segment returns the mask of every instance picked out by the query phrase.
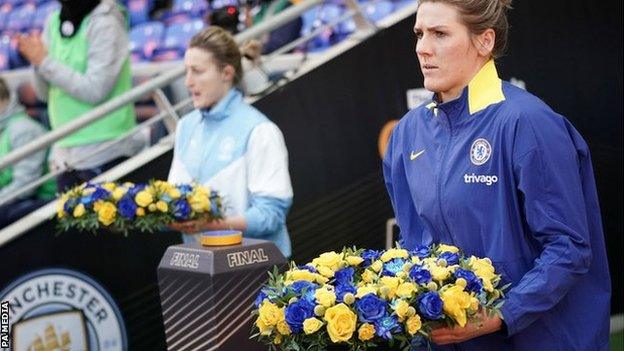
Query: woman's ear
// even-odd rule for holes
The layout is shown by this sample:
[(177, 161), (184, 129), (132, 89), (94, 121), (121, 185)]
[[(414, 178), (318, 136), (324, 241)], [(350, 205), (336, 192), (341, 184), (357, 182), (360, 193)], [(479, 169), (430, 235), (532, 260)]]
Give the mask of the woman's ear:
[(234, 81), (235, 71), (234, 67), (228, 64), (223, 67), (223, 68), (221, 72), (221, 76), (223, 81), (226, 82), (232, 82)]
[(487, 57), (491, 56), (494, 48), (495, 40), (495, 33), (493, 29), (489, 28), (482, 33), (478, 35), (473, 38), (473, 42), (480, 56)]

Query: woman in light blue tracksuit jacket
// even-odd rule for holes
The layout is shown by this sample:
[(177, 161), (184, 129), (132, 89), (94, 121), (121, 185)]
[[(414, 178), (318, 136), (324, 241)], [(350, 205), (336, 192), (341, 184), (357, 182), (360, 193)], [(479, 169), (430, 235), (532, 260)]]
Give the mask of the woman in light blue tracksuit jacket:
[[(169, 181), (175, 183), (197, 182), (209, 186), (224, 198), (227, 216), (222, 221), (211, 223), (192, 221), (175, 223), (171, 226), (185, 233), (195, 233), (205, 230), (234, 229), (242, 230), (245, 237), (260, 238), (273, 241), (287, 258), (291, 253), (291, 245), (285, 222), (287, 213), (291, 206), (293, 193), (288, 170), (288, 156), (283, 137), (279, 128), (260, 112), (245, 102), (241, 92), (236, 88), (242, 77), (241, 54), (232, 36), (220, 27), (210, 27), (196, 35), (191, 41), (184, 59), (187, 70), (185, 83), (191, 94), (195, 110), (183, 117), (177, 127), (173, 162), (170, 170)], [(186, 242), (197, 240), (196, 235), (183, 234)]]
[(436, 350), (555, 350), (604, 351), (608, 350), (610, 301), (610, 279), (596, 189), (589, 151), (586, 143), (569, 122), (536, 97), (499, 79), (493, 59), (500, 55), (505, 46), (507, 31), (506, 11), (510, 4), (508, 0), (421, 0), (414, 30), (417, 38), (416, 51), (424, 78), (424, 87), (435, 93), (432, 100), (407, 113), (394, 130), (383, 163), (385, 180), (401, 233), (403, 245), (409, 249), (435, 242), (450, 243), (463, 248), (467, 254), (491, 258), (502, 279), (502, 284), (512, 283), (499, 317), (484, 316), (463, 328), (440, 328), (430, 333)]

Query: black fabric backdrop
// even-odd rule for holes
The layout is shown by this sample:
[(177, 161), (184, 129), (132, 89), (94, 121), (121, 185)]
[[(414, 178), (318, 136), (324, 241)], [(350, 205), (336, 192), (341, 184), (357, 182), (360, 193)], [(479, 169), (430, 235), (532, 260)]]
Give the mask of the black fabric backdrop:
[[(293, 259), (303, 263), (322, 251), (339, 249), (344, 245), (383, 248), (385, 223), (392, 215), (382, 179), (377, 144), (379, 132), (387, 121), (401, 117), (406, 111), (405, 90), (423, 86), (414, 52), (413, 17), (375, 35), (362, 44), (257, 102), (256, 106), (274, 120), (283, 131), (289, 151), (290, 168), (295, 196), (288, 223), (293, 243)], [(512, 12), (509, 54), (499, 61), (499, 71), (503, 79), (515, 77), (524, 81), (528, 90), (545, 100), (555, 110), (568, 117), (587, 140), (592, 150), (610, 262), (614, 294), (612, 312), (622, 312), (622, 89), (622, 23), (620, 2), (573, 2), (554, 0), (547, 2), (517, 2)], [(127, 326), (130, 350), (152, 350), (165, 349), (155, 272), (159, 260), (167, 246), (180, 242), (176, 234), (147, 235), (134, 233), (128, 238), (103, 233), (97, 237), (72, 233), (54, 237), (53, 222), (47, 222), (0, 248), (0, 290), (13, 279), (35, 269), (53, 266), (77, 269), (90, 275), (103, 284), (119, 304)], [(153, 178), (166, 178), (171, 159), (170, 152), (129, 176), (127, 180), (144, 181)]]

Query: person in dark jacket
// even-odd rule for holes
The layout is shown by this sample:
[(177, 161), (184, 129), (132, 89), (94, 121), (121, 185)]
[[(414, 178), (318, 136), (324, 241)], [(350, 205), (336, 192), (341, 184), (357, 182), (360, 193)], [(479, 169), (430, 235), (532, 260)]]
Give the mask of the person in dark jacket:
[(588, 146), (571, 124), (537, 97), (498, 78), (495, 61), (506, 47), (508, 25), (506, 15), (511, 0), (421, 0), (414, 29), (417, 38), (416, 49), (426, 89), (435, 93), (431, 100), (407, 113), (393, 131), (383, 163), (384, 177), (400, 230), (403, 244), (408, 249), (439, 242), (460, 246), (468, 255), (490, 258), (504, 284), (511, 283), (500, 315), (490, 317), (483, 313), (464, 327), (434, 329), (430, 334), (436, 350), (568, 350), (591, 351), (608, 349), (611, 286), (596, 188)]

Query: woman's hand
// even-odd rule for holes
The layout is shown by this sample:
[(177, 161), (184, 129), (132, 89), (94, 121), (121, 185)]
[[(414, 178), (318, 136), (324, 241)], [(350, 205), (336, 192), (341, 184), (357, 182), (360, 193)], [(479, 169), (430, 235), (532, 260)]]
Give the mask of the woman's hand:
[(452, 328), (442, 328), (434, 329), (430, 334), (432, 341), (439, 345), (444, 345), (458, 343), (498, 331), (502, 328), (502, 319), (496, 315), (489, 318), (484, 310), (477, 315), (476, 319), (470, 321), (463, 327), (456, 326)]
[(181, 232), (185, 234), (195, 234), (204, 231), (218, 230), (223, 229), (227, 229), (222, 220), (211, 221), (199, 220), (188, 220), (190, 221), (176, 222), (169, 223), (169, 227), (174, 230)]
[(32, 35), (20, 35), (18, 38), (18, 50), (32, 65), (37, 67), (41, 65), (41, 64), (48, 54), (47, 49), (44, 44), (40, 36)]

